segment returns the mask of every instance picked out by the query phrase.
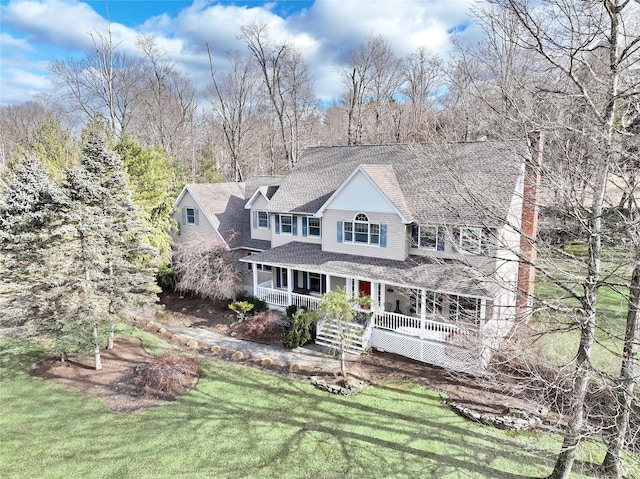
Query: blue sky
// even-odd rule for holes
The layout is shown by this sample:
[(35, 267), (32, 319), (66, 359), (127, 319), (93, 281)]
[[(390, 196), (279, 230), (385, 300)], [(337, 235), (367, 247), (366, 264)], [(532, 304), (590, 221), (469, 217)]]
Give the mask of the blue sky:
[(317, 95), (326, 102), (337, 98), (341, 89), (340, 79), (336, 69), (348, 56), (349, 50), (365, 42), (369, 34), (383, 34), (397, 55), (408, 55), (423, 46), (446, 57), (450, 48), (449, 39), (454, 31), (465, 41), (472, 41), (478, 33), (467, 15), (475, 0), (276, 0), (268, 2), (257, 0), (244, 1), (182, 0), (159, 1), (151, 0), (114, 0), (92, 1), (68, 0), (0, 0), (0, 104), (15, 104), (29, 101), (37, 93), (56, 94), (46, 67), (51, 60), (83, 55), (91, 45), (90, 32), (104, 32), (108, 21), (111, 21), (114, 40), (125, 53), (135, 53), (135, 37), (141, 33), (155, 36), (158, 43), (181, 71), (190, 76), (197, 88), (204, 89), (208, 82), (208, 63), (204, 47), (205, 43), (215, 44), (214, 61), (220, 69), (224, 68), (223, 53), (229, 49), (244, 50), (244, 46), (237, 38), (241, 26), (251, 21), (262, 20), (268, 22), (272, 38), (290, 40), (301, 50), (314, 76)]

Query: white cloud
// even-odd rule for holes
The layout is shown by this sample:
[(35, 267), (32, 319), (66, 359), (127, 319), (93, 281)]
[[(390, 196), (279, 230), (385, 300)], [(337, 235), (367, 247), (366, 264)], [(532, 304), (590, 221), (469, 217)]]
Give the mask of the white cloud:
[(4, 51), (7, 49), (14, 49), (18, 51), (33, 51), (32, 45), (25, 39), (16, 38), (9, 34), (5, 32), (0, 32), (0, 50)]
[[(369, 34), (382, 34), (398, 55), (407, 55), (423, 45), (446, 57), (450, 31), (471, 21), (465, 15), (475, 0), (437, 1), (425, 0), (316, 0), (308, 9), (283, 18), (276, 14), (277, 3), (247, 2), (249, 6), (212, 4), (211, 0), (196, 0), (173, 16), (167, 13), (152, 17), (134, 28), (122, 18), (112, 18), (111, 28), (114, 42), (125, 52), (134, 52), (137, 33), (153, 34), (158, 44), (195, 83), (202, 90), (209, 81), (208, 62), (204, 46), (208, 43), (215, 46), (214, 59), (217, 68), (225, 68), (224, 52), (228, 50), (246, 51), (246, 46), (238, 37), (242, 26), (255, 21), (265, 21), (269, 26), (270, 36), (274, 41), (289, 40), (300, 49), (316, 80), (316, 92), (324, 101), (339, 98), (342, 86), (337, 66), (348, 58), (348, 51), (365, 42)], [(52, 61), (61, 51), (66, 55), (80, 54), (91, 47), (90, 31), (105, 33), (108, 22), (87, 4), (77, 0), (12, 1), (0, 7), (3, 22), (2, 45), (2, 62), (16, 62), (31, 50), (37, 52), (39, 60), (50, 50)], [(2, 76), (0, 104), (16, 100), (8, 98), (9, 81), (5, 71)], [(11, 86), (22, 77), (28, 82), (28, 65), (21, 69), (25, 75), (12, 75)], [(35, 89), (35, 84), (25, 83), (25, 94)], [(468, 29), (463, 35), (473, 38), (473, 33)]]
[(3, 66), (2, 77), (2, 104), (14, 104), (26, 102), (33, 98), (33, 96), (39, 93), (49, 93), (53, 92), (53, 86), (48, 77), (17, 68), (11, 68), (5, 69)]
[(82, 50), (90, 47), (90, 38), (88, 33), (95, 30), (103, 30), (106, 24), (105, 20), (86, 4), (75, 1), (50, 0), (48, 1), (14, 1), (2, 7), (3, 22), (14, 30), (19, 30), (25, 34), (29, 41), (45, 45), (50, 44), (75, 50)]

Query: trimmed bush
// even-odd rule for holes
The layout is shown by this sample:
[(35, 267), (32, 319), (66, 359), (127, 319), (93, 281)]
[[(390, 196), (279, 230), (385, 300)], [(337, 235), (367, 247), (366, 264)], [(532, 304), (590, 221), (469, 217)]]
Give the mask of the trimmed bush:
[(302, 346), (312, 340), (315, 329), (315, 325), (319, 317), (317, 312), (302, 308), (298, 308), (291, 318), (283, 339), (283, 346), (291, 349)]
[(268, 310), (268, 306), (266, 302), (256, 297), (252, 296), (248, 296), (241, 299), (248, 303), (253, 305), (253, 308), (249, 314), (254, 315), (258, 313), (264, 312)]
[(238, 318), (238, 321), (243, 322), (247, 317), (251, 315), (254, 308), (254, 305), (247, 301), (237, 301), (229, 305), (229, 309), (235, 312)]

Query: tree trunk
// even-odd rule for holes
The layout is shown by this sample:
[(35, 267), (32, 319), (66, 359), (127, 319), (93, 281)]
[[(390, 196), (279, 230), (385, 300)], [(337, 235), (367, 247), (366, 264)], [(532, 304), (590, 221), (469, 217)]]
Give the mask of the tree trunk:
[(598, 298), (598, 291), (601, 273), (602, 243), (602, 213), (610, 163), (612, 156), (612, 129), (609, 128), (603, 157), (597, 166), (594, 181), (593, 202), (590, 214), (588, 271), (584, 287), (583, 311), (584, 315), (580, 325), (581, 336), (576, 359), (576, 368), (568, 428), (553, 471), (548, 479), (568, 479), (572, 469), (575, 458), (576, 450), (582, 438), (582, 431), (585, 420), (585, 412), (584, 407), (589, 379), (591, 354), (595, 338), (596, 324), (596, 310)]
[(617, 403), (618, 409), (615, 420), (615, 432), (608, 445), (607, 451), (602, 466), (605, 473), (608, 477), (621, 478), (622, 454), (626, 438), (634, 394), (635, 380), (635, 364), (637, 360), (638, 344), (640, 337), (640, 246), (637, 246), (634, 270), (631, 279), (625, 337), (619, 383), (617, 387)]
[(113, 323), (110, 331), (109, 336), (106, 347), (106, 349), (109, 350), (113, 349), (114, 345), (114, 330)]
[(340, 352), (340, 362), (341, 374), (344, 379), (346, 376), (346, 360), (345, 345), (342, 345)]
[(97, 322), (94, 321), (93, 329), (94, 347), (94, 362), (95, 370), (101, 370), (102, 368), (101, 358), (100, 351), (100, 347), (98, 339), (98, 329)]

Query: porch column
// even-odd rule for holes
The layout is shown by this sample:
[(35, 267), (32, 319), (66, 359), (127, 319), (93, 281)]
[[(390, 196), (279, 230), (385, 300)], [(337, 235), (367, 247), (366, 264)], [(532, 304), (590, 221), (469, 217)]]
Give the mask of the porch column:
[(425, 289), (420, 289), (420, 317), (421, 321), (420, 338), (424, 339), (425, 335), (425, 331), (426, 309), (426, 293)]
[(288, 303), (289, 305), (293, 304), (292, 290), (293, 286), (293, 279), (292, 270), (291, 268), (287, 268), (287, 293)]
[(259, 297), (258, 294), (258, 276), (257, 265), (254, 263), (252, 263), (252, 267), (253, 285), (253, 293), (254, 297)]
[(354, 279), (352, 278), (346, 278), (345, 286), (346, 288), (346, 294), (347, 298), (352, 298), (353, 294), (354, 288), (353, 289)]
[(378, 308), (381, 312), (385, 310), (384, 304), (386, 299), (386, 284), (384, 283), (380, 283), (380, 296), (378, 299), (379, 305), (378, 303)]
[(324, 292), (328, 292), (331, 291), (331, 275), (327, 274), (325, 275), (326, 281), (326, 291)]
[(372, 280), (371, 285), (371, 301), (377, 303), (378, 301), (378, 282), (373, 282)]

